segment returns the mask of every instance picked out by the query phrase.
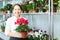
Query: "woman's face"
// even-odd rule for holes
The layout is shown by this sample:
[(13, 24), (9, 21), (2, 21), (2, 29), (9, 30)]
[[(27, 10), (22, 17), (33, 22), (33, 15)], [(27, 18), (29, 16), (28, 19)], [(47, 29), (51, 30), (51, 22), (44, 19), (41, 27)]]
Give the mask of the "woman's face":
[(20, 16), (21, 10), (21, 8), (17, 5), (15, 5), (13, 11), (14, 16)]

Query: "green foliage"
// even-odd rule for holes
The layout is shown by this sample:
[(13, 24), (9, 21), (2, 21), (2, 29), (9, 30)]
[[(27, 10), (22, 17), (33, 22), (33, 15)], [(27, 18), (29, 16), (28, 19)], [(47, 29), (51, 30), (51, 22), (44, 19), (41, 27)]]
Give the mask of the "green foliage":
[(31, 9), (35, 9), (36, 7), (34, 3), (29, 4), (27, 1), (26, 5), (22, 4), (21, 5), (22, 10), (25, 11), (30, 11)]
[(6, 9), (5, 8), (1, 8), (0, 11), (6, 11)]
[(42, 1), (42, 4), (40, 5), (44, 6), (48, 3), (46, 1)]
[(34, 40), (33, 36), (31, 35), (29, 35), (28, 39), (30, 40)]
[(47, 9), (48, 5), (47, 7), (45, 6), (49, 3), (45, 0), (41, 1), (43, 0), (34, 0), (34, 1), (36, 8), (38, 7), (41, 12), (42, 9), (43, 12), (47, 12), (46, 11), (48, 8)]
[(34, 0), (34, 4), (35, 3), (37, 7), (44, 6), (47, 4), (47, 1), (42, 0), (44, 1), (40, 0)]
[[(28, 11), (29, 12), (31, 10), (36, 10), (37, 8), (41, 10), (44, 8), (42, 7), (44, 7), (48, 4), (47, 1), (42, 0), (44, 1), (40, 0), (34, 0), (34, 1), (30, 3), (30, 1), (27, 1), (26, 4), (21, 4), (22, 10), (24, 11)], [(46, 9), (47, 9), (47, 8), (46, 7)]]
[(42, 11), (43, 9), (43, 12), (46, 12), (48, 10), (48, 6), (44, 6), (46, 7), (43, 7)]
[(12, 4), (8, 4), (3, 7), (7, 10), (11, 10), (12, 6)]
[(28, 11), (32, 9), (35, 9), (36, 7), (34, 3), (30, 3), (32, 4), (27, 4), (26, 6)]
[(47, 34), (43, 34), (42, 38), (43, 36), (43, 40), (49, 40), (49, 36)]
[(5, 29), (5, 26), (1, 26), (1, 29)]
[(54, 38), (56, 39), (52, 39), (54, 40), (58, 40), (58, 38)]
[(26, 11), (27, 9), (26, 5), (21, 4), (21, 7), (23, 11)]
[(54, 1), (53, 3), (53, 7), (56, 8), (57, 8), (59, 3), (57, 2), (59, 1)]
[(8, 11), (12, 12), (12, 4), (7, 4), (3, 7), (5, 8), (1, 8), (0, 11), (5, 11), (10, 10)]
[(18, 32), (22, 32), (26, 31), (26, 32), (30, 31), (30, 28), (26, 25), (21, 25), (17, 27), (16, 30)]
[(49, 38), (48, 34), (43, 34), (42, 36), (38, 35), (38, 37), (37, 37), (33, 35), (28, 35), (28, 39), (31, 40), (49, 40)]

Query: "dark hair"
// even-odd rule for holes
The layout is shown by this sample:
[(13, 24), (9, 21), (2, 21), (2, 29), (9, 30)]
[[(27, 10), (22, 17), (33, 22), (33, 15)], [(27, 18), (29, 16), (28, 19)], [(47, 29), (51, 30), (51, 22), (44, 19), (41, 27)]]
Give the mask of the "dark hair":
[(20, 7), (21, 11), (22, 9), (22, 8), (20, 4), (14, 4), (13, 8), (13, 10), (16, 5)]

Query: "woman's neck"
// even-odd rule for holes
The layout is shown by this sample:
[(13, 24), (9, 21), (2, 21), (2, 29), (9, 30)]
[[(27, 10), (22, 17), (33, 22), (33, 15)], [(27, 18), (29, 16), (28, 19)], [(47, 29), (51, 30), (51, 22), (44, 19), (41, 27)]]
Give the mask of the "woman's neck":
[(16, 16), (14, 17), (19, 18), (21, 16)]

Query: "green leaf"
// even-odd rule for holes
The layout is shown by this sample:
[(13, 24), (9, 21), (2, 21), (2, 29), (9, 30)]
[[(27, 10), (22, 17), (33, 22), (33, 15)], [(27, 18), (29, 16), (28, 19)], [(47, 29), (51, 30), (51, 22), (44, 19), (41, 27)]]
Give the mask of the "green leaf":
[(3, 7), (7, 10), (11, 10), (12, 6), (12, 4), (8, 4)]
[(6, 11), (6, 9), (5, 8), (1, 8), (0, 11)]
[(27, 26), (29, 25), (22, 25), (18, 26), (15, 30), (18, 32), (28, 31), (27, 32), (31, 29)]

